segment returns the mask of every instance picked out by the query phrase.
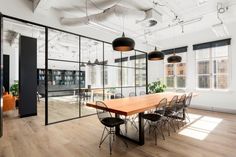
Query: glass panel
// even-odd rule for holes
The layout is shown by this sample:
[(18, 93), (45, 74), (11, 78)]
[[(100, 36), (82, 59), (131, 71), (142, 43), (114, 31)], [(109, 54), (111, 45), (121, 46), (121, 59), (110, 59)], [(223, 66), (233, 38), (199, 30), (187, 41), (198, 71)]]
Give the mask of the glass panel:
[(201, 88), (210, 88), (210, 75), (204, 75), (202, 76), (198, 76), (198, 87)]
[(138, 96), (147, 94), (146, 93), (146, 86), (142, 86), (144, 87), (136, 87), (136, 95)]
[(210, 65), (209, 61), (198, 61), (198, 74), (209, 74), (210, 72), (210, 66), (208, 65)]
[(105, 98), (104, 96), (104, 99), (114, 99), (115, 94), (116, 94), (120, 93), (121, 95), (121, 87), (113, 87), (109, 88), (106, 88), (104, 94)]
[(94, 101), (103, 100), (103, 72), (103, 64), (107, 64), (103, 61), (103, 43), (98, 41), (86, 38), (81, 38), (81, 61), (83, 65), (83, 69), (85, 74), (85, 87), (80, 89), (80, 95), (84, 96), (85, 97), (81, 104), (81, 116), (90, 115), (88, 114), (96, 113), (96, 110), (85, 105), (87, 101)]
[(174, 75), (174, 64), (166, 64), (165, 72), (166, 76), (169, 76)]
[(145, 71), (146, 67), (146, 54), (138, 51), (136, 51), (136, 62), (135, 63), (136, 69), (144, 69)]
[(128, 86), (135, 86), (135, 68), (124, 68), (123, 66), (122, 71), (122, 85), (123, 87)]
[(114, 51), (111, 44), (106, 44), (105, 42), (104, 47), (104, 61), (108, 63), (105, 65), (111, 65), (118, 66), (118, 62), (116, 62), (116, 59), (120, 59), (121, 57), (121, 53), (117, 51)]
[(107, 70), (107, 80), (108, 80), (107, 84), (105, 84), (106, 89), (108, 87), (121, 87), (121, 69), (120, 67), (106, 66)]
[(217, 89), (227, 89), (228, 87), (228, 76), (226, 75), (214, 75), (214, 88)]
[(214, 68), (212, 69), (214, 69), (214, 73), (216, 74), (220, 74), (218, 73), (223, 74), (228, 73), (228, 59), (216, 59), (218, 60), (214, 60), (213, 63)]
[(122, 62), (122, 67), (133, 67), (134, 69), (135, 65), (135, 51), (129, 51), (127, 52), (123, 52), (122, 55), (122, 59), (123, 59), (127, 60)]
[(79, 104), (79, 100), (82, 99), (79, 94), (79, 76), (84, 75), (83, 72), (79, 71), (79, 37), (69, 34), (49, 29), (48, 36), (48, 44), (49, 49), (48, 50), (48, 58), (49, 56), (48, 63), (48, 119), (49, 123), (70, 119), (72, 118), (79, 117), (80, 109)]
[[(48, 117), (49, 123), (68, 119), (78, 117), (79, 115), (79, 107), (78, 98), (79, 98), (77, 95), (79, 86), (78, 82), (77, 73), (79, 73), (78, 64), (76, 63), (65, 62), (59, 61), (54, 61), (48, 60), (48, 64), (50, 69), (48, 71)], [(63, 67), (60, 66), (63, 65)]]
[(176, 64), (176, 75), (185, 75), (186, 73), (186, 63), (178, 63), (180, 64)]
[(85, 87), (90, 86), (91, 86), (92, 90), (94, 88), (103, 88), (103, 66), (101, 65), (91, 65), (85, 64), (85, 68), (84, 66), (85, 72)]
[(209, 59), (210, 57), (210, 49), (202, 49), (200, 50), (196, 50), (196, 59), (198, 60), (205, 59)]
[(103, 73), (104, 77), (103, 75), (104, 78), (104, 86), (107, 86), (108, 84), (108, 67), (106, 66), (104, 66), (104, 72), (103, 70), (104, 74)]
[(140, 69), (136, 69), (136, 86), (145, 86), (146, 84), (146, 70)]
[[(86, 38), (81, 37), (81, 62), (88, 63), (88, 62), (92, 64), (103, 64), (103, 46), (102, 42), (101, 42), (94, 40)], [(97, 60), (98, 62), (95, 61)]]
[(230, 47), (226, 46), (220, 46), (222, 47), (218, 47), (212, 48), (212, 57), (227, 57), (228, 55), (228, 48)]
[(166, 83), (167, 87), (172, 88), (174, 88), (174, 77), (166, 77)]
[(186, 77), (184, 76), (178, 76), (176, 77), (177, 81), (177, 88), (185, 88), (186, 86)]
[(136, 96), (135, 89), (135, 87), (129, 87), (131, 88), (123, 87), (122, 88), (122, 93), (124, 97), (132, 97)]
[(103, 100), (103, 65), (94, 64), (90, 65), (91, 64), (85, 64), (85, 65), (82, 69), (81, 67), (81, 71), (84, 71), (85, 77), (85, 86), (80, 88), (80, 94), (83, 98), (81, 101), (81, 116), (83, 116), (91, 114), (96, 113), (96, 111), (94, 108), (88, 107), (86, 105), (87, 102), (94, 102)]
[(59, 31), (53, 30), (49, 30), (48, 37), (48, 48), (49, 46), (48, 54), (48, 58), (51, 59), (58, 60), (77, 61), (78, 63), (79, 55), (79, 51), (78, 53), (79, 45), (79, 41), (77, 36), (72, 35), (64, 33)]

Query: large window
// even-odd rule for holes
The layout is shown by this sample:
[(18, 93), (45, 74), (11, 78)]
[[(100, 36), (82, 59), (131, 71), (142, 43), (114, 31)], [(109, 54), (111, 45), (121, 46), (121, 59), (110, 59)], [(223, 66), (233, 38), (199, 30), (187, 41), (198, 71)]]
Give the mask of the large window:
[(195, 51), (196, 53), (196, 57), (197, 77), (197, 88), (202, 89), (227, 89), (228, 87), (229, 70), (228, 68), (229, 60), (228, 62), (229, 47), (227, 44), (226, 46), (216, 47), (204, 49), (200, 49)]
[(165, 82), (168, 88), (185, 88), (186, 86), (186, 53), (178, 53), (178, 55), (182, 57), (182, 61), (181, 63), (177, 63), (173, 64), (174, 63), (169, 63), (167, 62), (167, 58), (173, 54), (167, 55), (165, 57), (165, 62), (164, 60), (165, 68)]

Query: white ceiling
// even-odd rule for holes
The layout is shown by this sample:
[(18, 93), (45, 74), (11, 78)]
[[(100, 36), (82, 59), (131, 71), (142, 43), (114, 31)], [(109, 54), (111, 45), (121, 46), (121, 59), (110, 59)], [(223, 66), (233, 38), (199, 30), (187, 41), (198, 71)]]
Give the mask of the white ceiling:
[[(144, 27), (136, 22), (135, 16), (126, 15), (124, 19), (125, 33), (135, 39), (144, 42), (148, 41), (149, 44), (159, 46), (160, 41), (166, 39), (171, 39), (175, 36), (182, 35), (182, 31), (181, 24), (184, 24), (184, 34), (192, 33), (202, 29), (209, 28), (213, 25), (219, 22), (216, 15), (216, 7), (219, 2), (228, 7), (228, 9), (221, 17), (225, 23), (236, 21), (236, 0), (200, 0), (204, 2), (200, 5), (198, 0), (154, 0), (157, 5), (153, 4), (153, 0), (91, 0), (87, 0), (88, 15), (99, 13), (105, 9), (115, 4), (139, 11), (144, 11), (153, 8), (162, 14), (162, 21), (153, 27)], [(62, 18), (78, 18), (86, 16), (86, 0), (35, 0), (36, 3), (34, 11), (45, 15), (51, 10), (56, 11), (58, 19)], [(51, 30), (49, 32), (49, 58), (74, 60), (77, 61), (79, 56), (74, 52), (78, 52), (79, 46), (78, 41), (78, 37)], [(10, 43), (9, 40), (14, 37), (14, 33), (8, 33), (11, 31), (21, 34), (34, 37), (38, 39), (38, 47), (39, 53), (43, 59), (44, 55), (44, 30), (41, 28), (27, 24), (9, 20), (4, 20), (4, 41)], [(94, 60), (96, 57), (102, 59), (102, 54), (99, 53), (101, 47), (101, 43), (88, 39), (83, 39), (81, 40), (82, 58)], [(118, 32), (110, 31), (111, 35), (115, 36), (119, 36), (123, 30), (123, 20), (122, 16), (116, 16), (114, 15), (99, 23), (100, 24)], [(99, 29), (95, 26), (85, 25), (80, 26), (72, 26), (78, 29), (82, 27), (91, 27), (91, 28), (101, 32), (101, 35), (109, 30), (100, 27)], [(18, 40), (14, 40), (11, 46), (18, 46)], [(107, 45), (107, 51), (112, 51), (111, 47)], [(104, 57), (118, 57), (116, 56), (108, 55)]]
[[(217, 18), (217, 3), (222, 3), (224, 7), (228, 7), (228, 9), (225, 13), (220, 15), (225, 23), (229, 23), (236, 20), (236, 1), (234, 0), (33, 0), (39, 5), (35, 5), (35, 11), (45, 14), (50, 10), (55, 10), (60, 18), (78, 18), (86, 16), (86, 1), (87, 1), (87, 16), (103, 12), (106, 9), (116, 4), (117, 5), (141, 11), (144, 11), (153, 8), (162, 14), (162, 22), (153, 27), (144, 27), (136, 23), (137, 18), (136, 20), (133, 16), (129, 18), (129, 15), (124, 15), (124, 30), (127, 35), (136, 39), (134, 40), (148, 41), (149, 44), (155, 45), (161, 40), (171, 38), (178, 35), (182, 34), (182, 29), (181, 24), (183, 24), (184, 33), (192, 33), (192, 32), (211, 27), (213, 25), (220, 22)], [(116, 31), (115, 35), (119, 35), (123, 30), (123, 16), (115, 16), (113, 15), (98, 23), (99, 24)], [(82, 26), (76, 26), (79, 27), (90, 27), (96, 29), (95, 26), (91, 27), (91, 25), (86, 25)], [(98, 28), (101, 32), (110, 30), (102, 28)], [(114, 35), (113, 31), (110, 32)], [(152, 3), (155, 2), (156, 4)]]

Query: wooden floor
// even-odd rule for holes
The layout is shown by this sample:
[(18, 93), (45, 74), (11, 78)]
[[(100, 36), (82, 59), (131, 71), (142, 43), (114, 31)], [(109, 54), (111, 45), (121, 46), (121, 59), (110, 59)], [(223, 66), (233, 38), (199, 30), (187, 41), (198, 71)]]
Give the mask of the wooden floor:
[[(100, 139), (103, 127), (99, 122), (96, 116), (92, 116), (70, 121), (47, 126), (44, 126), (44, 105), (38, 105), (38, 116), (20, 119), (17, 116), (17, 111), (4, 113), (4, 136), (0, 140), (0, 157), (100, 157), (109, 156), (108, 141), (105, 141), (99, 150), (98, 145)], [(139, 146), (130, 142), (128, 142), (129, 147), (127, 149), (118, 137), (113, 144), (113, 157), (191, 157), (236, 157), (236, 115), (196, 110), (191, 109), (190, 112), (191, 122), (183, 127), (175, 133), (172, 131), (171, 136), (166, 136), (166, 140), (162, 140), (162, 138), (158, 137), (157, 145), (154, 144), (153, 135), (147, 133), (145, 140), (146, 142), (144, 146)]]

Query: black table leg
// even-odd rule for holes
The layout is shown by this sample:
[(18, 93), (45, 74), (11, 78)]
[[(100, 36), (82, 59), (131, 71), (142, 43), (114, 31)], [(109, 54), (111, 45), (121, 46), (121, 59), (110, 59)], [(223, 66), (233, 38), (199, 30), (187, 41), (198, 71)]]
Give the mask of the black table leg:
[(183, 120), (185, 120), (186, 116), (185, 114), (187, 113), (185, 113), (186, 111), (185, 107), (183, 110)]
[[(120, 135), (120, 126), (116, 126), (115, 129), (115, 131), (116, 135)], [(114, 115), (116, 116), (114, 117), (119, 118), (119, 115), (117, 114)]]
[[(117, 135), (128, 140), (138, 144), (139, 145), (144, 145), (145, 141), (144, 143), (144, 118), (143, 120), (142, 115), (145, 113), (139, 113), (138, 120), (139, 118), (139, 128), (138, 132), (139, 130), (139, 136), (138, 134), (139, 138), (139, 139), (138, 141), (134, 139), (132, 139), (124, 135), (120, 134), (120, 128), (118, 125), (115, 129), (115, 131), (116, 135)], [(114, 115), (118, 118), (120, 116), (117, 114)]]
[(144, 145), (144, 119), (142, 117), (144, 113), (143, 112), (138, 114), (140, 115), (138, 116), (139, 118), (139, 143), (140, 145)]

